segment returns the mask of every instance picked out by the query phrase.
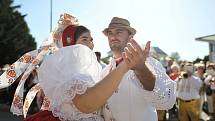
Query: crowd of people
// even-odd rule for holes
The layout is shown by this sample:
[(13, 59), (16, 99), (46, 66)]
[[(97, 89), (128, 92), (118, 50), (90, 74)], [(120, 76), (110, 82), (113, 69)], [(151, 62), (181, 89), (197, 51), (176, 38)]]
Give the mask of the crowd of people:
[(181, 121), (186, 121), (193, 120), (191, 121), (208, 120), (214, 120), (215, 112), (215, 105), (214, 90), (215, 82), (214, 84), (215, 74), (215, 63), (209, 61), (205, 62), (201, 61), (197, 63), (195, 63), (188, 61), (179, 61), (177, 62), (172, 59), (168, 58), (163, 65), (165, 66), (167, 74), (169, 75), (171, 79), (175, 81), (177, 84), (177, 88), (176, 92), (177, 100), (174, 106), (171, 110), (167, 111), (158, 111), (159, 120), (163, 121), (164, 120), (166, 119), (166, 114), (170, 114), (169, 118), (170, 117), (179, 119)]
[[(38, 50), (35, 50), (25, 54), (13, 64), (2, 70), (0, 78), (0, 89), (1, 103), (5, 103), (11, 106), (11, 113), (18, 115), (23, 115), (26, 121), (97, 121), (150, 121), (165, 120), (165, 115), (169, 112), (181, 121), (198, 121), (201, 117), (203, 111), (213, 117), (215, 108), (213, 108), (215, 100), (214, 97), (215, 64), (202, 62), (196, 64), (186, 61), (180, 63), (170, 59), (167, 61), (160, 61), (150, 56), (150, 42), (147, 42), (143, 49), (134, 38), (136, 30), (132, 28), (129, 21), (123, 18), (113, 17), (110, 23), (102, 32), (107, 38), (113, 57), (107, 65), (101, 62), (101, 52), (93, 52), (94, 42), (89, 29), (79, 24), (76, 18), (68, 14), (65, 14), (60, 16), (56, 29), (50, 33), (49, 37)], [(9, 88), (12, 88), (10, 93)], [(27, 111), (32, 108), (33, 110)]]

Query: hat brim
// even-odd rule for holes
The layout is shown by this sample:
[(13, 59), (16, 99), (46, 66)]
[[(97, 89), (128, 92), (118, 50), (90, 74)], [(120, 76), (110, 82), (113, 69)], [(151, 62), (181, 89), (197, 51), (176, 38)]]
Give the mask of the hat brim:
[(106, 28), (102, 31), (105, 36), (109, 35), (108, 34), (108, 29), (115, 28), (122, 28), (126, 29), (133, 35), (137, 34), (136, 33), (136, 30), (134, 28), (126, 26), (111, 26), (107, 28)]

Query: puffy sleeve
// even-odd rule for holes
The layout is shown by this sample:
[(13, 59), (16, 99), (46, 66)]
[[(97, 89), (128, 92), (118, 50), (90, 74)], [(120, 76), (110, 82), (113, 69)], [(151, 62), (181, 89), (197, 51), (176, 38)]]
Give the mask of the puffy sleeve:
[(50, 100), (50, 109), (55, 117), (59, 117), (62, 120), (68, 120), (75, 121), (80, 119), (85, 118), (95, 117), (93, 113), (87, 114), (83, 113), (77, 109), (73, 103), (74, 97), (78, 94), (84, 94), (88, 88), (93, 86), (100, 77), (100, 71), (101, 67), (99, 65), (93, 52), (89, 48), (80, 45), (76, 46), (66, 47), (61, 49), (54, 54), (47, 57), (42, 64), (39, 69), (38, 74), (39, 81), (45, 94)]
[(78, 94), (84, 94), (88, 88), (94, 85), (93, 79), (89, 77), (91, 76), (81, 75), (75, 75), (74, 78), (69, 81), (62, 83), (58, 84), (55, 88), (47, 90), (44, 92), (50, 92), (50, 90), (52, 90), (53, 94), (49, 94), (44, 93), (50, 98), (51, 105), (50, 103), (50, 109), (55, 117), (58, 117), (63, 120), (78, 120), (82, 118), (85, 118), (92, 117), (92, 114), (87, 114), (83, 113), (77, 109), (73, 103), (73, 101), (74, 97)]
[(168, 75), (167, 75), (165, 70), (161, 64), (161, 63), (154, 59), (155, 58), (149, 57), (146, 62), (147, 67), (150, 69), (155, 76), (156, 77), (155, 84), (153, 91), (148, 91), (144, 89), (144, 88), (137, 78), (133, 72), (133, 77), (137, 79), (140, 87), (143, 88), (143, 92), (145, 100), (152, 104), (156, 109), (160, 110), (164, 110), (171, 109), (175, 103), (176, 99), (176, 83), (170, 79)]

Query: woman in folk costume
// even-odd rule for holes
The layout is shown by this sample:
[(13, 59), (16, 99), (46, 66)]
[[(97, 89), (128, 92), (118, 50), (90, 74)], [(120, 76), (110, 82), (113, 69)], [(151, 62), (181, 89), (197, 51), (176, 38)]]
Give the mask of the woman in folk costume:
[[(27, 118), (26, 121), (30, 120), (41, 121), (50, 121), (54, 120), (71, 121), (101, 121), (103, 120), (102, 116), (97, 111), (104, 105), (106, 101), (116, 89), (120, 82), (121, 77), (128, 69), (125, 63), (122, 63), (118, 68), (114, 70), (107, 76), (99, 82), (100, 72), (100, 67), (96, 60), (96, 57), (92, 51), (93, 45), (91, 36), (89, 31), (80, 29), (79, 35), (77, 35), (79, 28), (86, 28), (77, 25), (77, 21), (74, 17), (64, 13), (60, 18), (58, 26), (51, 34), (48, 40), (44, 42), (40, 49), (25, 54), (4, 73), (0, 77), (0, 88), (4, 88), (10, 86), (21, 74), (22, 76), (15, 93), (13, 102), (11, 108), (12, 112), (17, 115), (22, 115), (26, 116), (29, 107), (37, 92), (42, 88), (45, 94), (49, 99), (45, 98), (44, 103), (46, 107), (50, 105), (50, 108), (45, 108), (50, 111), (44, 110), (34, 115)], [(27, 95), (23, 107), (23, 90), (25, 81), (34, 70), (39, 71), (34, 81), (39, 79), (39, 83), (32, 88)]]

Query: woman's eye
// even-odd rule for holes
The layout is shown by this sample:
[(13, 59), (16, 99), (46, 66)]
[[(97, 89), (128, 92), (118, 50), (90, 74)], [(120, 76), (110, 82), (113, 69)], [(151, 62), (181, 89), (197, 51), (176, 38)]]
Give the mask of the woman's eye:
[(84, 42), (88, 40), (86, 39), (81, 40), (84, 41)]

